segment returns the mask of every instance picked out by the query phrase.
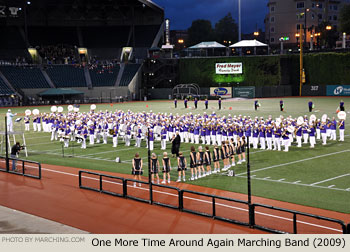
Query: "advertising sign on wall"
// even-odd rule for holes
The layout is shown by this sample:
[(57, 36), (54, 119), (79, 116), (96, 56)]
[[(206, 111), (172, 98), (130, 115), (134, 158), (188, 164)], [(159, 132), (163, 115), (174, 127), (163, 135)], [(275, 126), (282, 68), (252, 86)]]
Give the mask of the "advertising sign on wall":
[(249, 86), (245, 87), (240, 87), (234, 88), (234, 97), (249, 98), (255, 98), (255, 87), (253, 86)]
[(210, 90), (210, 95), (213, 96), (221, 96), (223, 98), (232, 98), (232, 87), (211, 87)]
[(328, 85), (327, 88), (327, 96), (350, 96), (350, 85)]
[(216, 74), (242, 74), (243, 72), (243, 64), (241, 63), (216, 63)]

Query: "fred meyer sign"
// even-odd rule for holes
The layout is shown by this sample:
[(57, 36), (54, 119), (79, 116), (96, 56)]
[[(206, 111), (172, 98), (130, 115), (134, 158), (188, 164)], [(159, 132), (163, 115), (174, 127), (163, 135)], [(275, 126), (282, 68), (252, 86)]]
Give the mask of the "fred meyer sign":
[(327, 96), (350, 96), (350, 85), (328, 85), (327, 88)]
[(241, 74), (243, 73), (242, 68), (242, 63), (216, 63), (216, 74)]
[(232, 87), (211, 87), (210, 90), (210, 95), (213, 96), (219, 96), (223, 98), (232, 98)]

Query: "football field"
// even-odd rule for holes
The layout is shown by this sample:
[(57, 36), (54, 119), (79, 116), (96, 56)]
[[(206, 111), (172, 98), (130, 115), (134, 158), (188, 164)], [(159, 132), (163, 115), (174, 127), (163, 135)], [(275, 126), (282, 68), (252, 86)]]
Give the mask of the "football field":
[[(304, 144), (302, 148), (297, 148), (295, 141), (287, 152), (283, 152), (255, 149), (250, 149), (250, 156), (252, 183), (252, 194), (257, 196), (347, 213), (350, 213), (350, 130), (349, 116), (345, 126), (345, 142), (327, 140), (327, 146), (322, 146), (319, 139), (314, 149), (310, 149), (309, 144)], [(112, 148), (112, 138), (108, 138), (108, 144), (96, 144), (90, 147), (87, 141), (87, 149), (81, 149), (79, 144), (75, 142), (70, 142), (70, 148), (63, 148), (60, 141), (50, 141), (51, 133), (33, 132), (31, 124), (31, 131), (25, 133), (28, 155), (27, 159), (22, 152), (20, 158), (51, 164), (103, 171), (108, 171), (131, 174), (131, 162), (137, 151), (144, 160), (144, 176), (148, 176), (147, 150), (144, 140), (141, 148), (134, 147), (135, 141), (131, 140), (131, 146), (127, 147), (120, 138), (117, 148)], [(314, 112), (309, 114), (307, 104), (309, 98), (284, 98), (285, 106), (285, 112), (279, 112), (279, 99), (260, 99), (261, 106), (258, 111), (254, 111), (254, 100), (232, 100), (224, 101), (222, 110), (218, 110), (217, 101), (209, 101), (209, 109), (205, 110), (203, 101), (199, 102), (198, 110), (193, 109), (193, 102), (189, 102), (189, 108), (185, 109), (181, 100), (177, 103), (179, 108), (175, 109), (172, 101), (157, 101), (110, 104), (97, 104), (97, 111), (113, 110), (120, 109), (125, 111), (130, 110), (134, 112), (145, 111), (179, 114), (189, 113), (198, 114), (217, 112), (215, 114), (226, 115), (257, 116), (267, 118), (270, 114), (274, 119), (282, 114), (285, 118), (290, 115), (294, 118), (301, 116), (314, 114), (320, 119), (324, 113), (331, 118), (336, 116), (336, 110), (339, 105), (340, 98), (312, 98), (315, 106)], [(194, 181), (189, 181), (190, 173), (188, 168), (186, 175), (187, 183), (236, 192), (247, 193), (246, 162), (231, 168), (236, 173), (235, 177), (228, 176), (228, 172), (223, 172), (204, 177)], [(190, 148), (193, 144), (182, 143), (180, 149), (189, 161)], [(171, 163), (173, 168), (171, 172), (171, 180), (176, 182), (177, 178), (176, 158), (172, 158)], [(27, 107), (12, 108), (12, 112), (18, 113), (16, 118), (23, 117)], [(160, 148), (160, 142), (155, 140), (154, 151), (160, 158), (163, 152)], [(49, 112), (51, 106), (29, 107), (30, 110), (37, 108), (42, 112)], [(350, 110), (350, 98), (343, 98), (347, 115)], [(90, 105), (80, 105), (80, 112), (89, 112)], [(2, 121), (8, 108), (1, 108), (0, 110)], [(167, 143), (167, 152), (171, 153), (171, 144)], [(115, 163), (116, 157), (120, 157), (121, 163)], [(66, 104), (63, 111), (68, 112)], [(337, 130), (337, 139), (339, 139), (339, 134)], [(4, 147), (1, 154), (4, 155)], [(21, 138), (16, 136), (17, 141)]]

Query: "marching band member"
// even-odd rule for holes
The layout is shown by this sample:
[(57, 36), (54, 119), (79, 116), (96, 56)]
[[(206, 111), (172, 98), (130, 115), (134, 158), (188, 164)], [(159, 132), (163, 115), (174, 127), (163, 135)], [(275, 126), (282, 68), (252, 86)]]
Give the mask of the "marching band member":
[(210, 154), (209, 146), (207, 146), (205, 147), (204, 162), (205, 167), (206, 165), (207, 173), (205, 174), (210, 175), (212, 173), (211, 170), (211, 152)]
[[(58, 119), (57, 121), (56, 119), (52, 125), (51, 130), (51, 141), (56, 140), (57, 140), (58, 136), (58, 132), (59, 126)], [(33, 121), (33, 125), (34, 127), (34, 123)], [(35, 124), (36, 126), (36, 123)]]
[[(125, 146), (130, 146), (131, 136), (131, 128), (129, 124), (128, 123), (125, 135)], [(148, 148), (148, 144), (147, 144), (146, 148)], [(146, 143), (149, 143), (147, 141), (146, 139)]]
[(222, 141), (222, 129), (220, 125), (217, 125), (216, 130), (216, 142), (219, 144), (217, 145), (221, 145)]
[(331, 123), (330, 127), (331, 133), (330, 141), (331, 140), (337, 141), (336, 140), (336, 136), (337, 122), (335, 118), (336, 117), (333, 117)]
[(321, 123), (320, 119), (317, 119), (316, 126), (316, 130), (317, 140), (320, 140), (321, 139), (321, 135), (320, 128)]
[(340, 137), (339, 141), (342, 141), (343, 143), (344, 139), (345, 123), (345, 122), (344, 120), (340, 120), (339, 123), (339, 133)]
[(280, 103), (280, 111), (283, 112), (284, 110), (284, 102), (281, 98)]
[(29, 116), (25, 116), (24, 119), (25, 127), (25, 131), (30, 131), (30, 117)]
[(89, 127), (89, 145), (94, 145), (95, 131), (95, 127), (93, 123), (92, 121)]
[(41, 132), (41, 119), (40, 115), (38, 115), (36, 120), (37, 126), (37, 131), (40, 132)]
[(281, 138), (282, 132), (280, 127), (278, 126), (277, 125), (274, 131), (274, 149), (272, 150), (276, 150), (281, 151)]
[(66, 127), (64, 133), (64, 147), (67, 148), (69, 147), (69, 141), (71, 132), (70, 127)]
[(283, 129), (282, 135), (282, 139), (284, 147), (285, 147), (284, 152), (288, 152), (289, 150), (289, 133), (288, 135), (289, 131), (288, 133), (287, 128)]
[(184, 157), (182, 152), (179, 152), (179, 157), (177, 157), (178, 169), (178, 178), (176, 182), (181, 182), (181, 176), (182, 174), (182, 178), (184, 182), (186, 181), (185, 176), (185, 172), (187, 168), (187, 162), (185, 157)]
[(161, 150), (166, 150), (166, 132), (167, 132), (165, 127), (162, 127), (161, 134)]
[(112, 136), (113, 142), (113, 148), (116, 148), (118, 144), (118, 124), (116, 123), (113, 127), (113, 132)]
[(206, 132), (205, 126), (202, 126), (200, 129), (200, 135), (202, 144), (205, 145), (205, 140), (206, 140), (205, 136), (205, 132)]
[(103, 125), (103, 144), (107, 144), (108, 140), (108, 130), (109, 128), (108, 123), (106, 120)]
[(86, 149), (86, 142), (88, 133), (88, 129), (86, 125), (84, 125), (82, 132), (83, 137), (82, 141), (82, 145), (81, 147), (82, 149)]
[(309, 112), (312, 112), (312, 110), (314, 106), (312, 100), (309, 100), (308, 104)]
[(300, 148), (302, 147), (302, 128), (304, 127), (300, 126), (299, 127), (295, 129), (296, 138), (297, 142), (297, 147)]
[(174, 105), (176, 109), (177, 107), (177, 99), (175, 97), (174, 101)]
[(322, 145), (326, 145), (327, 141), (327, 132), (326, 127), (327, 129), (326, 123), (324, 123), (322, 122), (320, 126), (320, 130), (322, 141)]
[(193, 180), (191, 181), (198, 179), (197, 174), (197, 155), (195, 149), (195, 147), (193, 146), (191, 146), (190, 159), (191, 178), (190, 180)]
[(268, 126), (266, 129), (266, 136), (267, 150), (272, 150), (272, 130), (271, 126)]
[(212, 125), (211, 128), (211, 139), (212, 145), (215, 145), (216, 143), (216, 129), (214, 125)]
[(149, 149), (152, 151), (154, 147), (154, 134), (152, 129), (150, 129), (149, 132)]
[(208, 99), (206, 97), (205, 102), (205, 109), (208, 109)]
[(194, 100), (194, 105), (196, 110), (197, 109), (198, 103), (198, 101), (197, 96)]
[(193, 132), (194, 138), (194, 142), (195, 144), (199, 144), (199, 134), (200, 128), (198, 124), (196, 125), (195, 126)]
[(307, 124), (305, 123), (307, 123), (306, 121), (302, 127), (302, 132), (304, 141), (302, 142), (305, 144), (309, 143), (308, 142), (308, 137), (309, 137)]
[(99, 142), (100, 144), (101, 135), (103, 134), (101, 122), (99, 122), (96, 126), (95, 135), (94, 133), (96, 140), (97, 145)]
[[(259, 131), (258, 124), (255, 124), (253, 130), (253, 148), (256, 149), (258, 148), (258, 141)], [(234, 142), (237, 143), (237, 141)]]
[(188, 106), (188, 104), (187, 106), (188, 100), (186, 97), (184, 100), (184, 105), (186, 110)]
[(206, 144), (209, 145), (210, 145), (210, 126), (208, 125), (206, 125), (204, 129), (205, 129), (205, 136)]
[(218, 109), (221, 110), (222, 101), (221, 96), (218, 101)]
[(259, 128), (259, 133), (260, 147), (261, 145), (260, 149), (262, 150), (265, 150), (266, 149), (265, 134), (266, 129), (265, 129), (264, 125), (261, 125), (260, 130)]
[(37, 116), (34, 116), (33, 119), (33, 131), (36, 132), (37, 130)]
[(316, 144), (315, 133), (315, 129), (313, 124), (311, 123), (310, 122), (309, 132), (310, 144), (310, 148), (314, 148), (315, 144)]

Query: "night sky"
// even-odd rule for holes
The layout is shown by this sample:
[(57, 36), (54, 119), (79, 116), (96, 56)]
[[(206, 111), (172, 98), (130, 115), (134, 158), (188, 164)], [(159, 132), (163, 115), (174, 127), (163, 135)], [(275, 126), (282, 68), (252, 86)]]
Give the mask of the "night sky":
[[(214, 27), (216, 22), (230, 12), (238, 24), (238, 0), (152, 0), (165, 9), (165, 17), (170, 19), (171, 23), (171, 30), (184, 30), (190, 27), (194, 19), (209, 19)], [(259, 29), (260, 28), (264, 30), (264, 19), (268, 10), (267, 5), (268, 0), (241, 0), (242, 10), (242, 33), (250, 33), (255, 31), (256, 23)]]

